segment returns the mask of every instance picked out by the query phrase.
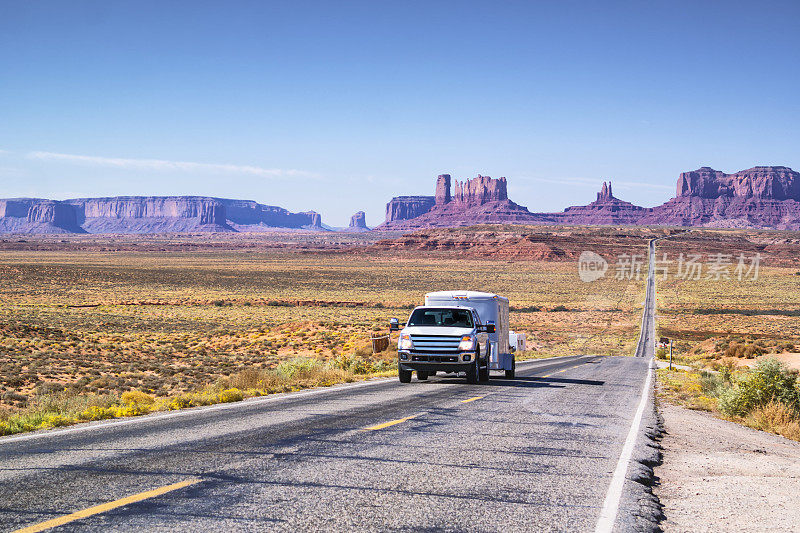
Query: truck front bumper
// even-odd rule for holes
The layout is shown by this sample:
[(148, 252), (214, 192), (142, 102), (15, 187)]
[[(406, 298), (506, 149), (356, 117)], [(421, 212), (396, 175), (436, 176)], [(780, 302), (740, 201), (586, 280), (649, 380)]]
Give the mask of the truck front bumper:
[[(400, 351), (398, 355), (398, 365), (401, 370), (439, 371), (450, 372), (465, 372), (474, 366), (474, 362), (475, 354), (470, 352), (457, 353), (435, 354), (420, 353)], [(469, 356), (470, 361), (464, 361), (464, 356)]]

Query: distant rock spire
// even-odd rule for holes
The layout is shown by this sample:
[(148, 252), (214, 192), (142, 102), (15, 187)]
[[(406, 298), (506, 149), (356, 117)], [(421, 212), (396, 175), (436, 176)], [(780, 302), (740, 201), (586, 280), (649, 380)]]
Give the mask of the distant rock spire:
[(613, 199), (611, 184), (610, 180), (607, 184), (604, 180), (601, 190), (597, 195), (597, 202), (604, 202)]

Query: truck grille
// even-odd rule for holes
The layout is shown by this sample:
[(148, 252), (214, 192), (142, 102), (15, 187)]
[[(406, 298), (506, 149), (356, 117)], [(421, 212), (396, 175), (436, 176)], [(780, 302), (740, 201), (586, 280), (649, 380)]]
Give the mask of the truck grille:
[(411, 337), (414, 347), (413, 351), (442, 353), (451, 352), (457, 353), (461, 337), (459, 336), (445, 336), (423, 335), (416, 335), (412, 334)]
[(454, 355), (453, 356), (433, 355), (412, 355), (411, 360), (415, 362), (459, 362), (459, 357)]

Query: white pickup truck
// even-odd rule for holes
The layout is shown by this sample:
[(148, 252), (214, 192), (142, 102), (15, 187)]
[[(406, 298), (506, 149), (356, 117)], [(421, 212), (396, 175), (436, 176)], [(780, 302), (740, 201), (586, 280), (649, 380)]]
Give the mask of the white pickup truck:
[(425, 294), (425, 306), (416, 307), (402, 329), (397, 318), (390, 319), (390, 331), (401, 331), (398, 343), (398, 362), (399, 378), (402, 383), (411, 382), (412, 372), (416, 371), (418, 379), (424, 380), (440, 371), (448, 373), (465, 372), (469, 383), (485, 382), (489, 380), (491, 370), (504, 370), (506, 379), (513, 379), (515, 374), (515, 358), (509, 342), (509, 300), (496, 294), (470, 291), (442, 291)]

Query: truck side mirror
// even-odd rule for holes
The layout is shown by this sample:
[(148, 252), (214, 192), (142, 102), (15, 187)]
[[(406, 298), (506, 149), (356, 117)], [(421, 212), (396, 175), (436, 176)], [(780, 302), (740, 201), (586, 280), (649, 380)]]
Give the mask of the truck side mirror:
[(390, 325), (389, 330), (392, 331), (399, 331), (400, 329), (399, 320), (396, 318), (390, 318)]
[(487, 324), (485, 327), (486, 332), (489, 333), (495, 333), (496, 329), (494, 324)]

